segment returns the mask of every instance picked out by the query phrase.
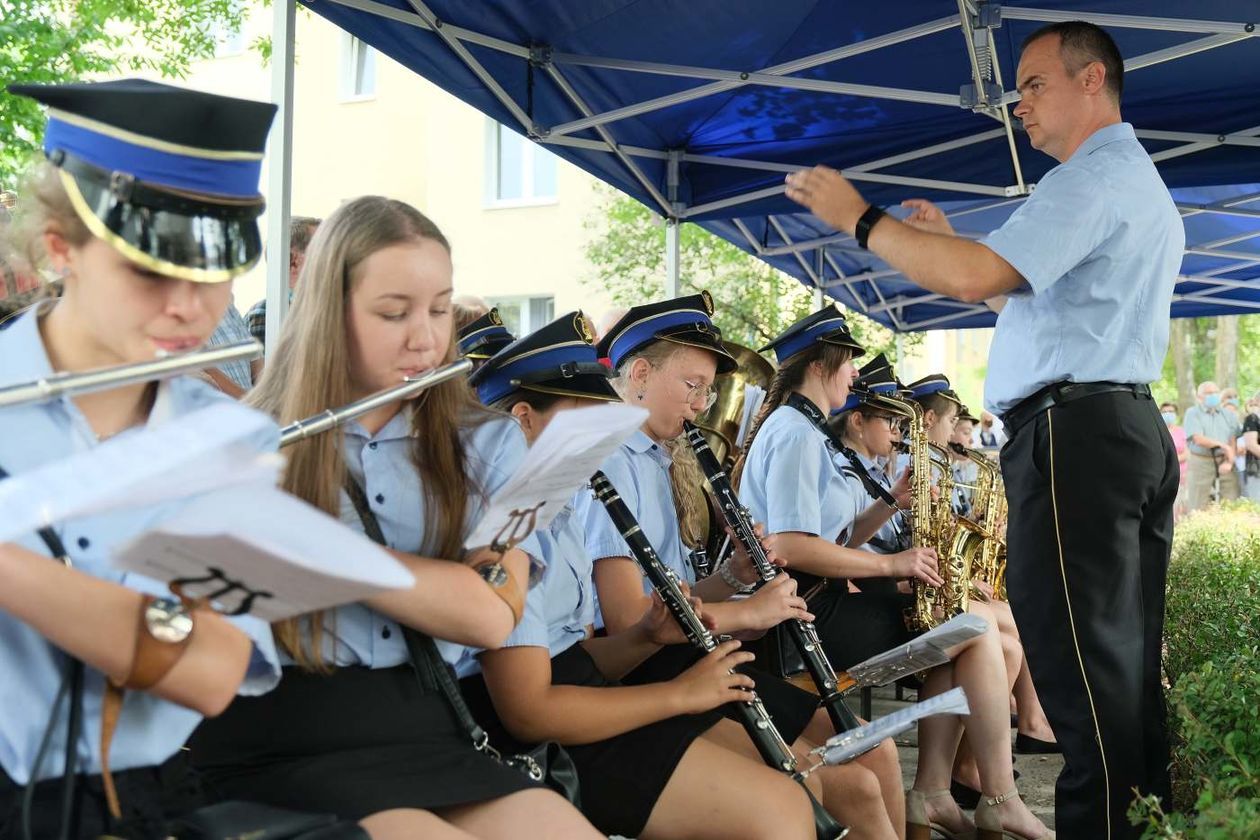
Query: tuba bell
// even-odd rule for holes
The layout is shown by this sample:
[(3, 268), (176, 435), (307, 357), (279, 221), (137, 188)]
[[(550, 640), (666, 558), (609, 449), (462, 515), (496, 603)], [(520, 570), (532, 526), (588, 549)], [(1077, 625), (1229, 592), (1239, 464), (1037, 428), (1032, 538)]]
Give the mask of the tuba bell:
[(746, 392), (749, 385), (756, 385), (764, 391), (768, 388), (775, 372), (774, 365), (750, 348), (728, 341), (723, 346), (737, 360), (738, 368), (731, 373), (717, 376), (714, 385), (717, 397), (713, 405), (697, 417), (695, 424), (704, 434), (712, 451), (724, 468), (729, 468), (738, 453), (737, 441), (742, 427), (750, 418), (751, 412), (746, 411)]

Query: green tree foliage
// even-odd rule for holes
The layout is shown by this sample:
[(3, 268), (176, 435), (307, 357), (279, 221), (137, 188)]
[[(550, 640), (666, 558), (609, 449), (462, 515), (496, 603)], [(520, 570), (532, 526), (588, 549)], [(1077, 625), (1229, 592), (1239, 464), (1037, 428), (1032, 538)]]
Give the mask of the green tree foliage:
[[(218, 33), (238, 31), (244, 10), (240, 0), (0, 0), (0, 81), (9, 82), (59, 83), (127, 72), (156, 73), (175, 79), (186, 76), (192, 62), (214, 56)], [(39, 106), (31, 100), (0, 92), (0, 187), (12, 188), (38, 149), (45, 119)]]
[[(1217, 318), (1213, 317), (1183, 319), (1186, 345), (1185, 351), (1188, 381), (1179, 390), (1175, 354), (1176, 348), (1172, 346), (1179, 333), (1178, 328), (1171, 331), (1169, 350), (1164, 362), (1160, 379), (1151, 385), (1157, 399), (1177, 401), (1182, 410), (1195, 402), (1194, 388), (1200, 382), (1217, 379), (1218, 355), (1222, 350), (1217, 334)], [(1237, 317), (1237, 339), (1234, 351), (1237, 355), (1237, 381), (1217, 383), (1222, 387), (1237, 387), (1244, 400), (1260, 389), (1260, 315), (1245, 315)]]
[[(800, 282), (698, 226), (684, 223), (680, 229), (680, 294), (708, 289), (717, 305), (714, 320), (727, 340), (758, 349), (795, 321), (814, 310), (814, 293)], [(585, 281), (606, 290), (618, 305), (630, 306), (659, 299), (664, 295), (665, 259), (665, 222), (638, 201), (608, 190), (597, 211), (584, 222), (589, 236), (585, 254), (595, 273)], [(885, 351), (893, 357), (895, 334), (872, 320), (848, 310), (846, 317), (855, 336), (871, 352)], [(905, 348), (922, 340), (920, 335), (904, 336)]]

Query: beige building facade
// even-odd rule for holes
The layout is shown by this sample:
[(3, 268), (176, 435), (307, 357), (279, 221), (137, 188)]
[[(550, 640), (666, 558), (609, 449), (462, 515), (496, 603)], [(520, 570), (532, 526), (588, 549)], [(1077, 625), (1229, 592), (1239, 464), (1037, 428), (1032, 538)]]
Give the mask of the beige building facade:
[[(528, 331), (565, 312), (581, 308), (596, 318), (610, 305), (607, 297), (581, 280), (592, 275), (584, 256), (585, 220), (598, 211), (597, 180), (494, 121), (316, 15), (299, 8), (296, 25), (292, 214), (324, 217), (345, 200), (369, 193), (405, 200), (432, 218), (452, 242), (456, 293), (480, 295), (498, 307), (513, 330)], [(251, 43), (269, 35), (270, 12), (254, 12), (240, 34), (222, 38), (218, 57), (197, 64), (186, 84), (213, 92), (259, 99), (270, 98), (270, 72)], [(258, 269), (237, 281), (236, 304), (242, 312), (265, 295), (264, 272)]]

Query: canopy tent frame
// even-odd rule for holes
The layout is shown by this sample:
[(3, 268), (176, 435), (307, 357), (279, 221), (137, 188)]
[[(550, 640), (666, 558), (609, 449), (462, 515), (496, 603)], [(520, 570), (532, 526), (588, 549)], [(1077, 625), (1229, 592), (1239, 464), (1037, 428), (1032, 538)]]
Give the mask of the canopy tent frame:
[[(759, 238), (738, 215), (740, 208), (784, 193), (781, 183), (689, 205), (679, 186), (679, 166), (722, 167), (785, 174), (803, 167), (781, 161), (691, 152), (682, 148), (654, 148), (622, 142), (615, 135), (619, 122), (742, 88), (760, 86), (967, 110), (993, 120), (993, 126), (962, 137), (888, 155), (840, 169), (853, 182), (947, 191), (992, 200), (949, 210), (951, 219), (1022, 202), (1037, 186), (1024, 177), (1008, 107), (1019, 99), (1018, 90), (1005, 90), (994, 32), (1005, 21), (1053, 22), (1083, 19), (1104, 26), (1198, 35), (1203, 37), (1132, 56), (1124, 62), (1129, 73), (1260, 37), (1254, 21), (1180, 18), (1012, 6), (981, 0), (957, 0), (957, 12), (767, 66), (735, 70), (559, 51), (544, 45), (518, 43), (441, 20), (426, 0), (405, 0), (408, 10), (372, 0), (318, 0), (432, 33), (510, 116), (519, 132), (542, 145), (604, 153), (643, 191), (650, 208), (666, 219), (666, 292), (678, 293), (680, 222), (726, 218), (738, 234), (719, 233), (760, 258), (790, 258), (801, 280), (821, 291), (849, 291), (840, 302), (866, 314), (882, 317), (897, 332), (947, 327), (969, 321), (988, 309), (912, 288), (890, 296), (876, 281), (900, 276), (894, 271), (877, 268), (845, 274), (837, 257), (862, 253), (851, 236), (830, 233), (796, 239), (775, 214), (766, 215), (765, 236)], [(971, 73), (957, 95), (905, 87), (853, 83), (797, 75), (810, 70), (948, 31), (958, 31)], [(1258, 229), (1219, 241), (1187, 242), (1186, 254), (1224, 263), (1181, 275), (1179, 280), (1202, 287), (1178, 292), (1174, 300), (1232, 305), (1260, 311), (1260, 304), (1220, 297), (1219, 292), (1256, 285), (1219, 276), (1260, 264), (1260, 254), (1224, 247), (1260, 237)], [(470, 47), (489, 50), (527, 62), (531, 71), (539, 71), (563, 94), (573, 117), (546, 126), (514, 99)], [(895, 166), (1005, 138), (1009, 154), (1010, 176), (1002, 184), (910, 176), (887, 171)], [(568, 76), (572, 67), (683, 78), (696, 82), (695, 86), (602, 110), (592, 107)], [(1151, 155), (1158, 162), (1228, 146), (1260, 149), (1260, 126), (1217, 134), (1209, 125), (1174, 131), (1134, 126), (1139, 139), (1176, 143)], [(282, 116), (292, 104), (292, 26), (284, 30), (280, 7), (292, 7), (295, 0), (277, 0), (275, 43), (287, 38), (288, 49), (278, 49), (272, 66), (276, 87), (283, 87)], [(1214, 215), (1260, 219), (1260, 193), (1207, 203), (1178, 202), (1183, 217)], [(269, 223), (287, 233), (287, 198), (292, 154), (286, 150), (281, 177), (272, 178), (272, 196), (281, 188), (286, 200), (271, 203)], [(268, 272), (268, 311), (282, 316), (287, 290)], [(906, 310), (925, 302), (951, 310), (911, 319)], [(639, 163), (665, 162), (665, 184), (658, 184)]]

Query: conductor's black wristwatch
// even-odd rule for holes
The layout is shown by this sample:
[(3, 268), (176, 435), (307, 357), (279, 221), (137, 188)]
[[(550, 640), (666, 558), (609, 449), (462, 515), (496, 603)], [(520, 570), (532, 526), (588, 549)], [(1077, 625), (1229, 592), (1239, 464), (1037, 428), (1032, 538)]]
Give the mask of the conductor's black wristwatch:
[(870, 205), (857, 221), (855, 232), (855, 238), (859, 246), (863, 249), (868, 249), (868, 241), (870, 233), (876, 223), (887, 215), (883, 209), (875, 205)]

